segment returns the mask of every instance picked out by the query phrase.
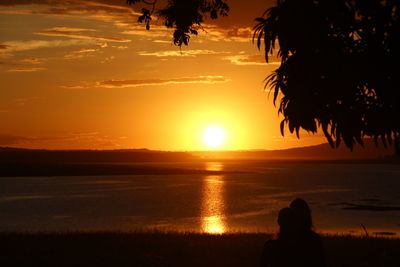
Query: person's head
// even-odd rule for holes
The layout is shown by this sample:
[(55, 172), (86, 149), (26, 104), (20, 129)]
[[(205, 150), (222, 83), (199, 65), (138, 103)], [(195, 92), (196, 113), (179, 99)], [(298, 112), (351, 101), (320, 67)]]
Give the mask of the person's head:
[(304, 231), (311, 230), (312, 226), (312, 222), (311, 211), (306, 201), (300, 198), (297, 198), (291, 202), (290, 207), (290, 208), (293, 212), (294, 219), (296, 222), (296, 228), (299, 230)]
[(278, 221), (277, 221), (280, 228), (279, 235), (281, 237), (289, 235), (293, 232), (294, 227), (293, 223), (294, 217), (293, 211), (289, 208), (282, 208), (279, 213), (278, 216)]

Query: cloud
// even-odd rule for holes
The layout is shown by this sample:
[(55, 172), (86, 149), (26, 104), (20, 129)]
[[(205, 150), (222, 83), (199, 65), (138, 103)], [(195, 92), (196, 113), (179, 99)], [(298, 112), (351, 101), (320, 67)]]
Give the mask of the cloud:
[(107, 48), (108, 46), (108, 44), (106, 43), (97, 43), (98, 47), (103, 48)]
[(63, 137), (42, 137), (38, 138), (34, 137), (28, 137), (16, 135), (0, 134), (0, 146), (5, 146), (18, 144), (34, 142), (40, 141), (59, 140), (66, 139)]
[(207, 55), (224, 54), (228, 52), (221, 52), (210, 50), (179, 50), (181, 51), (175, 50), (169, 50), (171, 51), (166, 51), (148, 52), (144, 51), (138, 52), (139, 55), (144, 56), (166, 57), (176, 56), (185, 57), (194, 57), (198, 55)]
[[(141, 5), (128, 6), (125, 1), (117, 0), (91, 0), (87, 1), (83, 0), (17, 0), (0, 0), (0, 6), (7, 7), (0, 10), (0, 13), (29, 14), (83, 15), (90, 19), (112, 22), (118, 27), (126, 29), (125, 34), (130, 34), (149, 37), (158, 37), (162, 36), (172, 39), (172, 30), (167, 30), (164, 26), (161, 20), (154, 16), (150, 31), (145, 30), (144, 25), (136, 22), (140, 12), (136, 12), (134, 8), (138, 9)], [(246, 4), (241, 1), (233, 1), (229, 4), (232, 9), (228, 17), (213, 20), (206, 18), (206, 22), (201, 27), (206, 31), (200, 33), (200, 37), (204, 37), (210, 40), (220, 41), (241, 42), (250, 42), (252, 36), (255, 17), (260, 16), (265, 9), (274, 5), (276, 1), (268, 0), (256, 0), (255, 2)], [(167, 1), (160, 1), (161, 8)]]
[(114, 60), (115, 58), (115, 56), (110, 56), (105, 58), (100, 62), (102, 63), (106, 63)]
[(273, 60), (268, 63), (265, 62), (265, 57), (262, 55), (236, 55), (232, 56), (229, 56), (224, 58), (224, 59), (229, 61), (233, 64), (237, 65), (248, 66), (250, 65), (255, 66), (260, 65), (258, 66), (274, 65), (278, 65), (281, 63), (278, 61), (273, 61)]
[(64, 85), (60, 86), (61, 88), (68, 89), (85, 89), (89, 87), (90, 86), (82, 85)]
[(0, 49), (8, 49), (11, 47), (9, 45), (1, 44), (0, 45)]
[[(16, 1), (12, 0), (1, 0), (0, 5), (8, 8), (0, 11), (0, 13), (19, 14), (63, 14), (61, 15), (70, 14), (94, 14), (98, 13), (102, 14), (123, 15), (134, 15), (136, 16), (141, 14), (134, 11), (131, 6), (126, 5), (124, 1), (105, 1), (101, 0), (97, 1), (71, 0), (67, 1), (63, 0), (20, 0)], [(27, 7), (26, 9), (22, 9), (23, 7)]]
[(47, 30), (52, 30), (62, 32), (92, 32), (97, 31), (94, 29), (80, 28), (64, 27), (54, 27)]
[(131, 87), (148, 86), (160, 85), (183, 84), (209, 84), (224, 83), (230, 81), (230, 80), (222, 76), (200, 76), (196, 77), (188, 77), (171, 79), (165, 80), (159, 79), (137, 80), (109, 80), (98, 82), (97, 85), (98, 87), (115, 88)]
[[(203, 24), (202, 30), (199, 30), (199, 37), (202, 38), (213, 41), (238, 42), (251, 42), (253, 34), (252, 28), (248, 27), (244, 27), (222, 28), (215, 25), (209, 24)], [(155, 42), (172, 43), (172, 36), (173, 32), (171, 29), (167, 29), (164, 25), (159, 25), (155, 24), (151, 26), (150, 30), (146, 30), (144, 26), (135, 22), (130, 21), (126, 22), (116, 21), (118, 22), (113, 22), (115, 26), (127, 29), (120, 32), (123, 34), (140, 36), (154, 38), (158, 38), (162, 37), (171, 39), (171, 41), (159, 40)]]
[[(29, 14), (34, 14), (75, 15), (83, 15), (90, 19), (111, 22), (116, 26), (123, 29), (122, 33), (125, 34), (153, 38), (160, 37), (172, 40), (172, 29), (166, 29), (161, 20), (154, 16), (150, 31), (146, 30), (143, 24), (137, 23), (137, 17), (141, 15), (123, 1), (111, 0), (95, 0), (91, 1), (77, 0), (62, 1), (60, 0), (23, 0), (18, 1), (2, 0), (1, 5), (8, 6), (8, 9), (0, 10), (0, 13)], [(222, 18), (217, 20), (211, 20), (207, 23), (203, 23), (202, 28), (205, 31), (200, 31), (199, 37), (214, 41), (245, 42), (250, 42), (253, 32), (250, 25), (259, 12), (259, 6), (265, 5), (256, 3), (248, 6), (255, 6), (254, 12), (245, 24), (230, 23), (226, 26), (226, 18)], [(73, 32), (69, 32), (68, 37), (73, 38), (92, 38), (97, 37), (103, 40), (110, 38), (106, 37), (80, 34), (73, 36)], [(232, 13), (228, 18), (231, 21), (237, 21), (242, 20), (242, 16)], [(42, 32), (38, 34), (50, 36), (62, 36), (67, 37), (58, 32)], [(234, 8), (241, 11), (241, 15), (244, 7), (234, 7)], [(111, 41), (117, 42), (119, 38), (111, 38)], [(140, 8), (137, 4), (134, 8)], [(23, 10), (21, 6), (27, 7)], [(237, 5), (232, 2), (232, 6)]]
[(10, 67), (11, 68), (5, 71), (10, 72), (32, 72), (44, 70), (47, 68), (36, 67), (32, 66), (37, 66), (42, 64), (43, 63), (45, 59), (41, 58), (24, 58), (16, 61), (0, 62), (0, 64)]
[(61, 135), (55, 136), (25, 136), (5, 134), (0, 134), (0, 146), (13, 146), (33, 148), (41, 148), (45, 147), (54, 149), (94, 149), (114, 147), (119, 147), (119, 142), (124, 138), (118, 137), (113, 137), (102, 134), (98, 132), (75, 132), (70, 133), (65, 133)]
[(74, 52), (78, 53), (89, 53), (98, 51), (98, 49), (89, 48), (87, 49), (81, 49), (77, 51)]
[(93, 56), (93, 53), (97, 52), (100, 49), (87, 48), (89, 49), (82, 49), (75, 51), (73, 51), (69, 53), (64, 55), (64, 58), (67, 59), (78, 59)]
[(1, 146), (5, 146), (17, 144), (23, 142), (29, 141), (31, 139), (29, 138), (28, 138), (20, 136), (10, 135), (0, 134), (0, 144)]
[(200, 32), (199, 36), (202, 36), (208, 40), (213, 41), (217, 41), (217, 42), (221, 41), (230, 42), (251, 42), (253, 34), (252, 28), (248, 27), (234, 27), (234, 26), (227, 28), (218, 27), (218, 26), (210, 24), (204, 24), (203, 27), (204, 30), (203, 34)]
[(38, 65), (41, 65), (47, 59), (41, 58), (35, 58), (32, 57), (28, 58), (23, 58), (16, 61), (0, 62), (0, 64), (2, 64), (8, 67), (9, 69), (4, 71), (11, 72), (34, 72), (46, 70), (47, 68), (42, 67), (38, 67)]
[(16, 68), (12, 68), (7, 71), (9, 72), (34, 72), (46, 70), (48, 68), (32, 67), (14, 67)]
[(245, 28), (240, 27), (236, 27), (236, 28), (229, 29), (226, 31), (226, 35), (227, 37), (238, 38), (244, 38), (247, 40), (248, 40), (253, 37), (253, 32), (252, 28), (248, 27), (243, 27)]
[(56, 1), (48, 0), (17, 0), (19, 1), (11, 0), (3, 0), (0, 2), (0, 6), (19, 6), (24, 5), (41, 4), (50, 4), (52, 1), (54, 4), (62, 2), (61, 1), (61, 0)]
[(20, 51), (33, 50), (43, 48), (50, 48), (57, 47), (74, 46), (91, 44), (95, 44), (97, 42), (90, 40), (28, 40), (26, 41), (8, 41), (3, 43), (3, 45), (7, 45), (8, 46), (7, 51), (13, 52), (14, 51)]
[(163, 43), (166, 44), (164, 43), (170, 44), (171, 42), (172, 41), (160, 40), (153, 40), (154, 43)]
[(123, 34), (130, 35), (134, 35), (148, 37), (158, 38), (162, 37), (166, 37), (173, 38), (169, 35), (172, 33), (168, 32), (168, 30), (163, 28), (159, 29), (153, 27), (149, 30), (147, 30), (142, 26), (144, 25), (136, 25), (129, 28), (131, 28), (135, 27), (135, 29), (126, 30), (121, 32)]
[(112, 47), (117, 49), (120, 50), (124, 50), (130, 48), (127, 46), (112, 46)]
[[(220, 31), (225, 41), (242, 42), (249, 42), (252, 40), (253, 32), (251, 28), (249, 27), (242, 28), (238, 27), (235, 28), (227, 29), (220, 28), (216, 28), (216, 32)], [(221, 39), (218, 40), (221, 41)]]
[(27, 58), (19, 60), (19, 62), (17, 63), (24, 64), (35, 64), (33, 65), (41, 64), (43, 63), (43, 59), (35, 58)]
[(185, 77), (169, 79), (158, 79), (136, 80), (111, 80), (99, 81), (95, 83), (82, 82), (81, 84), (75, 85), (63, 85), (59, 87), (67, 89), (84, 89), (96, 87), (105, 88), (125, 88), (132, 87), (153, 86), (157, 86), (179, 84), (210, 84), (225, 83), (231, 81), (230, 79), (223, 76), (199, 76), (195, 77)]
[(132, 20), (129, 20), (125, 21), (114, 21), (114, 25), (118, 27), (123, 29), (122, 34), (139, 36), (142, 37), (163, 39), (166, 38), (170, 39), (171, 41), (168, 41), (168, 44), (172, 42), (172, 36), (173, 30), (167, 28), (163, 25), (157, 24), (151, 24), (151, 26), (150, 30), (146, 30), (145, 25)]
[(86, 33), (89, 32), (93, 32), (97, 30), (89, 29), (72, 28), (60, 27), (55, 27), (53, 28), (46, 29), (40, 32), (35, 33), (35, 34), (45, 36), (49, 36), (66, 37), (76, 39), (88, 39), (105, 41), (114, 42), (129, 42), (132, 40), (118, 38), (116, 37), (104, 37)]

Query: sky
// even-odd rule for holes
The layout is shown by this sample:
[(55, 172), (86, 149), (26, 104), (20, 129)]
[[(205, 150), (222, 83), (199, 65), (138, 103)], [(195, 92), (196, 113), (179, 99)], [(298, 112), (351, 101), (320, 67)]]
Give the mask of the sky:
[[(126, 149), (145, 148), (159, 150), (181, 151), (219, 149), (227, 150), (250, 149), (280, 149), (318, 144), (326, 142), (321, 134), (312, 135), (302, 131), (300, 140), (288, 133), (282, 138), (279, 127), (281, 117), (264, 87), (264, 79), (279, 66), (278, 60), (266, 65), (262, 53), (251, 40), (255, 17), (259, 16), (274, 2), (264, 0), (228, 1), (231, 8), (230, 15), (226, 18), (206, 21), (198, 36), (191, 38), (189, 46), (180, 48), (172, 44), (172, 30), (164, 28), (161, 20), (154, 19), (148, 32), (144, 25), (137, 22), (138, 12), (123, 0), (21, 0), (17, 1), (1, 0), (0, 5), (0, 146), (54, 149)], [(222, 129), (225, 138), (218, 148), (211, 148), (204, 141), (204, 132), (211, 127)]]

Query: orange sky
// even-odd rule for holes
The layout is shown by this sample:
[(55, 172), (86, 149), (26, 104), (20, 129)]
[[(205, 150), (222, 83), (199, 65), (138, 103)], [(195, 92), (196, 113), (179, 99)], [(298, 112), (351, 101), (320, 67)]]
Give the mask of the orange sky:
[(69, 1), (53, 0), (31, 0), (17, 1), (1, 0), (0, 8), (0, 146), (60, 149), (102, 149), (143, 148), (167, 150), (198, 150), (207, 149), (202, 140), (202, 132), (210, 125), (218, 125), (225, 130), (226, 139), (221, 149), (277, 149), (321, 143), (325, 141), (320, 135), (311, 136), (304, 132), (299, 140), (292, 136), (280, 137), (278, 112), (263, 89), (263, 79), (278, 66), (276, 62), (268, 65), (264, 63), (262, 54), (251, 41), (251, 28), (254, 24), (253, 19), (265, 10), (267, 1), (231, 1), (231, 15), (227, 18), (207, 23), (198, 37), (192, 38), (188, 47), (182, 47), (182, 51), (171, 43), (171, 30), (166, 30), (156, 20), (151, 31), (146, 31), (143, 25), (137, 23), (137, 13), (125, 4), (124, 0)]

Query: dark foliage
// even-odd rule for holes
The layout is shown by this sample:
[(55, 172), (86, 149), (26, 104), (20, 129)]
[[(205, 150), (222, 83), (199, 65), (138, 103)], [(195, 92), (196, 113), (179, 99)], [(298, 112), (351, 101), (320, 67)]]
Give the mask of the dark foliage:
[[(180, 46), (183, 44), (188, 45), (191, 35), (197, 35), (205, 16), (209, 16), (211, 19), (215, 19), (221, 16), (228, 16), (229, 8), (225, 0), (169, 0), (167, 6), (157, 10), (157, 15), (164, 19), (164, 23), (167, 28), (174, 28), (173, 39), (174, 44)], [(156, 9), (157, 0), (150, 1), (144, 0), (127, 0), (127, 3), (131, 5), (141, 2), (150, 6), (153, 9), (142, 8), (142, 14), (138, 19), (139, 22), (144, 22), (148, 31), (150, 28), (151, 17)]]
[(383, 0), (283, 0), (277, 2), (277, 6), (267, 10), (262, 18), (257, 18), (258, 23), (255, 29), (254, 37), (259, 48), (264, 44), (266, 61), (277, 48), (282, 64), (267, 79), (267, 86), (271, 85), (274, 96), (274, 103), (279, 98), (279, 111), (284, 117), (280, 127), (283, 135), (286, 124), (292, 133), (298, 133), (301, 128), (311, 132), (316, 132), (320, 126), (331, 145), (338, 147), (342, 139), (347, 147), (352, 148), (356, 142), (363, 144), (362, 137), (372, 137), (377, 141), (379, 137), (384, 144), (394, 141), (399, 149), (400, 117), (400, 74), (398, 66), (400, 58), (400, 5), (399, 1)]

